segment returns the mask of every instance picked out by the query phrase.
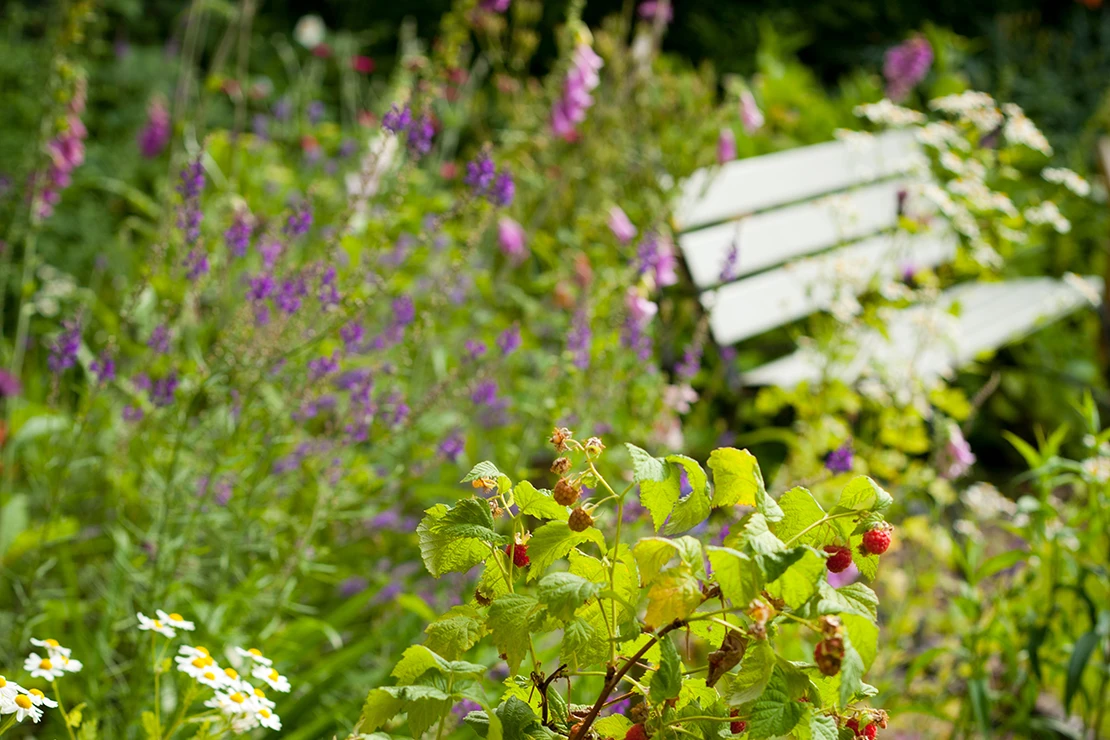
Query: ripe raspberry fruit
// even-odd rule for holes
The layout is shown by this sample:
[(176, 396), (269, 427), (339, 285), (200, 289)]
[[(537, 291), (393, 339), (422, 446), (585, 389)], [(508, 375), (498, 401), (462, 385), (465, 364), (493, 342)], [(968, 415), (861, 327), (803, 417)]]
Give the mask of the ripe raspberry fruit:
[(553, 493), (554, 500), (559, 504), (563, 506), (569, 506), (574, 504), (578, 499), (580, 495), (580, 491), (579, 487), (573, 484), (566, 478), (561, 478), (556, 484)]
[(648, 736), (645, 727), (642, 723), (636, 723), (626, 733), (624, 740), (647, 740)]
[(877, 736), (878, 730), (878, 726), (874, 724), (868, 724), (863, 730), (861, 734), (867, 740), (875, 740)]
[(845, 723), (845, 727), (853, 732), (853, 734), (858, 735), (859, 733), (859, 722), (857, 718), (850, 718)]
[(571, 513), (568, 520), (568, 525), (571, 530), (575, 532), (580, 532), (584, 531), (592, 526), (594, 521), (590, 513), (581, 507), (577, 507)]
[(829, 571), (833, 573), (840, 573), (847, 569), (852, 563), (852, 556), (851, 551), (848, 547), (833, 545), (826, 545), (823, 550), (831, 556), (826, 561), (826, 566)]
[(531, 563), (527, 553), (527, 544), (516, 543), (505, 546), (505, 554), (512, 558), (513, 565), (518, 568), (525, 568)]
[[(730, 724), (730, 732), (735, 735), (742, 734), (747, 731), (747, 722), (742, 720), (733, 720)], [(735, 709), (731, 711), (730, 716), (734, 718), (739, 716), (739, 711)]]
[(891, 543), (891, 537), (889, 528), (880, 526), (865, 532), (862, 537), (862, 548), (866, 554), (880, 555), (886, 552)]

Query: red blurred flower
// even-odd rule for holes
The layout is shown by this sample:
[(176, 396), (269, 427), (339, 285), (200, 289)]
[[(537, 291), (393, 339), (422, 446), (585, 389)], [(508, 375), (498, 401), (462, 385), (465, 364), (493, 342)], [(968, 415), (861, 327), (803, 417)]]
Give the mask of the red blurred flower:
[(312, 54), (319, 58), (327, 58), (331, 56), (331, 49), (326, 43), (322, 43), (312, 48)]
[(374, 60), (368, 56), (360, 55), (356, 55), (351, 58), (350, 63), (353, 70), (362, 74), (369, 74), (373, 72), (376, 66)]

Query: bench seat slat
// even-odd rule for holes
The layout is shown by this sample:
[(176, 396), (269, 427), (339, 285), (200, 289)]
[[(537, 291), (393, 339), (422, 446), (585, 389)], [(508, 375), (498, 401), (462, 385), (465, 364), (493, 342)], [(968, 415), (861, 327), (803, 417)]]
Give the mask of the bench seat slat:
[(679, 231), (688, 230), (724, 221), (758, 211), (823, 195), (898, 175), (908, 171), (921, 156), (913, 132), (906, 130), (895, 130), (861, 140), (836, 141), (730, 162), (719, 168), (699, 170), (685, 182), (675, 210), (675, 222)]
[[(850, 384), (860, 378), (869, 365), (885, 363), (912, 356), (916, 376), (928, 381), (951, 374), (953, 370), (972, 361), (980, 354), (997, 348), (1022, 337), (1057, 320), (1088, 303), (1088, 297), (1073, 285), (1065, 281), (1042, 277), (1017, 279), (992, 283), (964, 283), (948, 290), (940, 299), (942, 308), (959, 302), (959, 315), (951, 318), (952, 335), (943, 339), (931, 336), (921, 323), (926, 307), (913, 307), (902, 311), (889, 324), (890, 342), (877, 337), (861, 345), (853, 362), (830, 373)], [(774, 385), (792, 387), (801, 381), (816, 382), (826, 373), (820, 359), (804, 351), (797, 352), (743, 374), (745, 382), (751, 385)], [(1085, 280), (1093, 296), (1102, 294), (1102, 279), (1088, 276)]]
[(836, 285), (847, 270), (859, 285), (879, 274), (888, 279), (907, 263), (920, 267), (934, 266), (950, 260), (955, 250), (955, 237), (947, 230), (938, 230), (918, 235), (897, 232), (879, 235), (850, 244), (831, 252), (797, 261), (781, 268), (728, 284), (703, 296), (709, 308), (711, 332), (719, 344), (728, 345), (830, 307), (836, 296)]
[(737, 248), (737, 261), (731, 273), (731, 280), (757, 272), (805, 255), (821, 251), (842, 242), (856, 240), (894, 227), (898, 222), (898, 193), (909, 190), (912, 180), (898, 178), (778, 209), (763, 212), (738, 220), (683, 234), (678, 241), (694, 284), (699, 288), (711, 287), (721, 282), (722, 270), (734, 244)]

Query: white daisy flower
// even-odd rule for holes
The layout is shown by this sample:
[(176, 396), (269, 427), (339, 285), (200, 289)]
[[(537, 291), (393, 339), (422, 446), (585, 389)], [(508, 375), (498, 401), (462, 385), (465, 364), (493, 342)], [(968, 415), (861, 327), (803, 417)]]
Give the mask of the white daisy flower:
[(30, 643), (35, 646), (44, 648), (52, 655), (63, 655), (67, 657), (71, 655), (71, 649), (61, 646), (58, 641), (50, 638), (42, 640), (31, 637)]
[(25, 661), (24, 665), (24, 669), (29, 672), (32, 678), (41, 678), (49, 682), (53, 681), (65, 673), (60, 661), (53, 661), (49, 658), (40, 657), (37, 653), (31, 653)]
[(23, 690), (16, 682), (7, 681), (5, 677), (0, 676), (0, 701), (14, 699), (15, 696)]
[(250, 714), (246, 715), (241, 715), (234, 717), (231, 721), (230, 726), (233, 734), (238, 735), (242, 735), (247, 733), (259, 726), (259, 722), (256, 714)]
[(255, 702), (262, 707), (272, 709), (276, 706), (276, 703), (269, 699), (261, 688), (253, 687), (243, 681), (243, 687), (248, 689), (253, 696)]
[(269, 709), (265, 707), (261, 707), (256, 714), (259, 724), (269, 729), (277, 731), (282, 729), (280, 717)]
[(139, 621), (139, 629), (142, 631), (153, 631), (163, 635), (168, 638), (172, 638), (176, 636), (176, 631), (168, 624), (159, 619), (152, 619), (141, 613), (137, 613), (137, 617)]
[(193, 678), (197, 678), (206, 671), (210, 671), (214, 673), (222, 673), (222, 671), (216, 663), (210, 656), (204, 655), (196, 655), (194, 658), (187, 655), (181, 655), (174, 658), (178, 670)]
[(235, 652), (239, 655), (259, 664), (266, 666), (272, 666), (272, 660), (265, 657), (261, 651), (256, 648), (252, 648), (245, 650), (240, 647), (235, 647)]
[(213, 689), (222, 689), (226, 684), (226, 678), (222, 670), (217, 665), (205, 668), (192, 677), (199, 683)]
[(160, 620), (173, 628), (185, 631), (195, 631), (195, 623), (184, 619), (179, 613), (167, 613), (160, 609), (155, 611)]
[(64, 655), (59, 655), (57, 656), (53, 656), (54, 662), (60, 662), (63, 669), (66, 673), (75, 673), (80, 672), (83, 668), (83, 663), (78, 660), (70, 658)]
[(197, 646), (181, 645), (178, 651), (180, 656), (186, 656), (190, 658), (203, 657), (211, 657), (210, 651), (205, 646)]
[(241, 680), (240, 674), (234, 668), (229, 667), (221, 669), (220, 673), (220, 679), (222, 682), (224, 687), (233, 691), (238, 690)]
[(49, 708), (56, 708), (58, 703), (45, 695), (42, 691), (36, 688), (32, 688), (24, 692), (26, 695), (36, 707), (45, 706)]
[(238, 690), (230, 692), (218, 690), (213, 698), (205, 702), (205, 706), (219, 710), (226, 716), (232, 716), (244, 714), (253, 715), (258, 708), (249, 695)]
[(285, 693), (291, 691), (291, 686), (287, 678), (279, 674), (277, 670), (263, 666), (256, 666), (252, 672), (252, 676), (267, 683), (273, 690)]
[(22, 722), (25, 718), (30, 717), (35, 724), (41, 720), (43, 712), (27, 694), (19, 694), (3, 706), (2, 711), (6, 714), (15, 714), (17, 721)]

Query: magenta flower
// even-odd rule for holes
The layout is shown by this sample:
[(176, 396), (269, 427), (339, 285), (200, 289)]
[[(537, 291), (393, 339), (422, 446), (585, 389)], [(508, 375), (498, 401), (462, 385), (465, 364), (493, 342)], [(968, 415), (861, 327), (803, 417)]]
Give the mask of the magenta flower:
[(652, 232), (648, 232), (638, 247), (637, 253), (639, 274), (650, 276), (655, 287), (660, 288), (671, 286), (678, 282), (677, 269), (678, 262), (675, 253), (673, 244), (670, 239)]
[(593, 50), (588, 43), (581, 42), (574, 51), (561, 96), (554, 104), (551, 115), (551, 126), (555, 134), (569, 141), (574, 138), (577, 125), (584, 121), (588, 110), (594, 103), (591, 93), (598, 85), (600, 81), (598, 73), (604, 62)]
[(972, 451), (969, 444), (964, 437), (958, 425), (950, 422), (947, 432), (947, 440), (943, 449), (938, 454), (937, 466), (939, 475), (949, 480), (954, 480), (964, 475), (976, 461), (976, 457)]
[(636, 235), (637, 230), (623, 210), (618, 206), (613, 206), (610, 210), (609, 214), (608, 225), (612, 232), (622, 244), (627, 244)]
[(669, 24), (673, 18), (673, 5), (670, 1), (665, 3), (658, 0), (646, 0), (638, 5), (638, 13), (642, 19), (654, 22), (661, 13), (663, 23)]
[(736, 159), (737, 155), (737, 149), (735, 136), (731, 128), (721, 128), (719, 135), (717, 145), (717, 159), (719, 165)]
[(926, 76), (933, 62), (933, 50), (928, 40), (918, 34), (901, 44), (888, 49), (884, 56), (883, 74), (886, 81), (886, 96), (897, 103), (904, 100), (909, 94)]
[(165, 150), (171, 135), (171, 129), (169, 112), (163, 100), (155, 97), (148, 107), (148, 120), (138, 136), (138, 146), (143, 157), (150, 159), (158, 157)]
[(515, 262), (520, 262), (527, 256), (528, 252), (526, 245), (526, 235), (523, 227), (516, 221), (506, 216), (499, 219), (498, 226), (498, 243), (503, 253)]
[(753, 95), (749, 90), (746, 89), (741, 92), (740, 99), (740, 115), (741, 121), (746, 133), (753, 134), (763, 126), (765, 121), (764, 117)]
[(826, 469), (833, 473), (844, 473), (852, 471), (853, 456), (853, 452), (850, 440), (839, 447), (831, 451), (826, 457), (825, 464)]
[(21, 382), (18, 377), (4, 370), (0, 370), (0, 397), (10, 397), (19, 395), (22, 390)]

